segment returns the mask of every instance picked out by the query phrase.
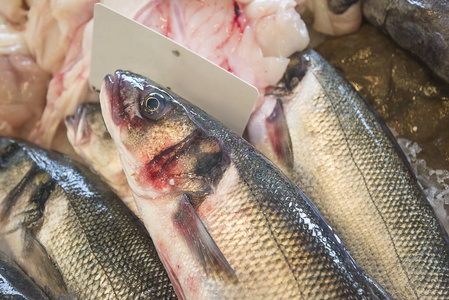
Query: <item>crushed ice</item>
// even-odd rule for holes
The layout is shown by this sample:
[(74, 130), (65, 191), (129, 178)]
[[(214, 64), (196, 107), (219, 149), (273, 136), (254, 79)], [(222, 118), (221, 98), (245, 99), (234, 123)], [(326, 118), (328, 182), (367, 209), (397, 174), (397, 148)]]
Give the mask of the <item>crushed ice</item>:
[(397, 133), (392, 130), (397, 140), (399, 145), (404, 152), (411, 166), (413, 172), (417, 178), (419, 184), (427, 198), (433, 208), (436, 215), (440, 222), (449, 234), (449, 170), (435, 170), (429, 167), (424, 159), (419, 158), (419, 154), (423, 149), (415, 142), (402, 138), (398, 137)]

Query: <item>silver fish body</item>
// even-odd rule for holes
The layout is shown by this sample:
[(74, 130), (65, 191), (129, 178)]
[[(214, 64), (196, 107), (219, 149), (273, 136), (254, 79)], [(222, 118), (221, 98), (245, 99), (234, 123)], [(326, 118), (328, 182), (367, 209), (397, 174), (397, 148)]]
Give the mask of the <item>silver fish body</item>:
[(101, 91), (102, 112), (108, 129), (117, 145), (122, 163), (143, 220), (152, 237), (180, 298), (191, 299), (323, 299), (337, 298), (358, 299), (385, 299), (389, 296), (357, 266), (340, 241), (315, 208), (297, 187), (274, 165), (240, 137), (231, 132), (201, 110), (170, 91), (143, 77), (126, 71), (116, 71), (114, 76), (107, 76)]
[(279, 164), (283, 169), (313, 202), (342, 240), (358, 264), (396, 299), (441, 299), (449, 297), (449, 249), (446, 235), (435, 217), (431, 208), (404, 160), (402, 153), (384, 124), (367, 103), (342, 76), (313, 50), (295, 54), (282, 82), (268, 94), (263, 109), (254, 115), (248, 128), (249, 139), (260, 151)]
[(59, 153), (44, 150), (28, 143), (16, 141), (6, 138), (0, 138), (0, 248), (24, 270), (44, 291), (51, 298), (88, 299), (175, 299), (176, 295), (155, 249), (151, 239), (138, 219), (104, 183), (80, 164)]

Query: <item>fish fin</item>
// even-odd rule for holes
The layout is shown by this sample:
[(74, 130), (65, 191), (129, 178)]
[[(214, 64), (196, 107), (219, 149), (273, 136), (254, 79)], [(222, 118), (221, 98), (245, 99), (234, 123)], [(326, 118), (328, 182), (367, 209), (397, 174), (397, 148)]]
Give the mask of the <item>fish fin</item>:
[(69, 295), (62, 275), (57, 267), (48, 254), (45, 248), (33, 235), (30, 230), (25, 230), (24, 243), (21, 257), (23, 262), (22, 267), (24, 267), (32, 278), (34, 278), (44, 291), (44, 292), (52, 298), (57, 298)]
[(168, 260), (164, 255), (165, 254), (161, 252), (159, 256), (169, 277), (176, 294), (177, 294), (179, 300), (183, 300), (186, 299), (184, 292), (178, 278), (172, 268)]
[(178, 212), (175, 214), (174, 219), (176, 226), (186, 241), (190, 250), (198, 260), (199, 260), (207, 274), (213, 274), (220, 278), (224, 281), (228, 281), (235, 284), (238, 280), (234, 270), (232, 268), (220, 250), (194, 209), (188, 196), (184, 194), (181, 198)]
[(267, 134), (276, 155), (280, 162), (288, 169), (292, 169), (294, 160), (293, 155), (292, 144), (290, 136), (287, 122), (284, 114), (281, 100), (277, 99), (273, 110), (271, 114), (267, 117), (265, 121), (265, 125), (267, 130)]

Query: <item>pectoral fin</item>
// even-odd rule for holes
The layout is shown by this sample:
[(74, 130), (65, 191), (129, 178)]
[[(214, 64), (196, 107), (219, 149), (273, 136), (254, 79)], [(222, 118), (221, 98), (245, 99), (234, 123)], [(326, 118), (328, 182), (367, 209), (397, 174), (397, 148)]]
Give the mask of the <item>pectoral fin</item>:
[(29, 230), (25, 230), (24, 243), (21, 257), (22, 263), (21, 267), (25, 269), (44, 291), (48, 295), (54, 298), (69, 295), (64, 281), (62, 275), (57, 267), (50, 258), (46, 250), (38, 240), (33, 236)]
[(232, 282), (237, 282), (238, 280), (234, 270), (232, 268), (198, 216), (191, 203), (187, 195), (182, 195), (178, 211), (174, 217), (174, 221), (179, 231), (185, 239), (191, 252), (200, 262), (208, 275), (214, 275), (224, 280)]
[(288, 126), (283, 110), (282, 104), (280, 99), (277, 99), (275, 106), (272, 113), (266, 119), (265, 123), (267, 131), (267, 134), (275, 153), (279, 161), (288, 169), (293, 168), (293, 153), (291, 140)]

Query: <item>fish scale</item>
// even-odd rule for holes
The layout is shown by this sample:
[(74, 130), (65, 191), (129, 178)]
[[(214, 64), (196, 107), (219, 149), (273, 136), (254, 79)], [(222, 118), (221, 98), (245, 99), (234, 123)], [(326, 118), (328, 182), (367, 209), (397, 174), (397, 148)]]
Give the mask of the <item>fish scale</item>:
[[(341, 238), (358, 264), (396, 299), (430, 299), (447, 298), (449, 294), (449, 249), (446, 236), (406, 164), (402, 154), (383, 123), (362, 97), (323, 59), (311, 49), (294, 55), (290, 68), (308, 69), (290, 92), (281, 85), (272, 94), (282, 100), (287, 129), (291, 138), (291, 146), (294, 158), (292, 168), (284, 167), (285, 171), (312, 201)], [(269, 158), (280, 160), (267, 143), (260, 143), (255, 146)]]
[[(284, 298), (298, 298), (297, 284), (281, 253), (277, 250), (277, 246), (272, 238), (272, 234), (268, 229), (266, 220), (260, 210), (258, 203), (254, 199), (246, 200), (251, 192), (243, 182), (238, 181), (229, 189), (236, 192), (220, 195), (220, 185), (217, 191), (218, 197), (215, 208), (208, 214), (203, 215), (208, 225), (209, 232), (229, 262), (234, 268), (240, 280), (247, 283), (245, 287), (232, 292), (232, 298), (247, 298), (251, 296), (257, 299), (265, 297), (270, 299), (280, 295)], [(265, 286), (263, 282), (274, 282), (281, 279), (283, 283), (280, 290), (271, 286)], [(219, 225), (226, 224), (224, 231)], [(242, 215), (236, 216), (241, 211), (246, 212)], [(231, 169), (231, 173), (236, 171)]]
[[(348, 266), (343, 266), (349, 258), (339, 257), (336, 250), (332, 244), (332, 237), (323, 232), (324, 221), (320, 220), (318, 216), (312, 217), (316, 211), (311, 207), (307, 207), (296, 194), (297, 189), (275, 171), (265, 165), (266, 161), (262, 159), (247, 146), (230, 139), (233, 156), (233, 160), (246, 163), (236, 165), (242, 187), (238, 187), (234, 190), (242, 191), (246, 189), (251, 196), (254, 206), (248, 210), (252, 219), (248, 227), (255, 231), (259, 239), (255, 240), (265, 246), (266, 253), (278, 252), (280, 258), (275, 260), (271, 253), (260, 267), (270, 273), (270, 266), (280, 269), (283, 264), (288, 274), (285, 278), (292, 277), (294, 282), (296, 293), (285, 297), (296, 297), (304, 299), (324, 299), (330, 297), (344, 297), (358, 299), (359, 296), (352, 285), (356, 282), (348, 273)], [(248, 195), (241, 197), (231, 195), (227, 202), (232, 206), (239, 206), (247, 201)], [(228, 248), (224, 244), (222, 248), (227, 258), (232, 259), (232, 254), (226, 255)], [(211, 229), (211, 234), (220, 245), (220, 235), (215, 235)], [(234, 230), (242, 230), (242, 226), (234, 226), (228, 223)], [(244, 267), (254, 271), (255, 267), (250, 264)], [(335, 274), (339, 272), (342, 277), (348, 276), (345, 281)], [(247, 257), (244, 261), (254, 261), (253, 257)], [(220, 224), (220, 220), (215, 220), (208, 223)], [(322, 243), (316, 242), (323, 236)], [(243, 252), (253, 255), (250, 250)], [(279, 295), (277, 290), (272, 296)], [(225, 201), (222, 197), (219, 201)], [(237, 253), (242, 249), (236, 249)], [(367, 297), (366, 294), (359, 297)], [(335, 262), (341, 266), (334, 265)], [(361, 294), (365, 293), (360, 289)], [(300, 227), (298, 231), (298, 222)]]
[[(45, 213), (56, 217), (45, 220), (42, 229), (37, 237), (44, 245), (53, 245), (46, 249), (51, 257), (62, 257), (66, 256), (69, 259), (58, 261), (58, 266), (63, 277), (71, 278), (67, 281), (69, 290), (79, 290), (79, 286), (87, 284), (87, 288), (77, 292), (76, 298), (85, 299), (94, 299), (102, 295), (108, 299), (112, 299), (104, 295), (111, 295), (111, 285), (107, 280), (105, 274), (107, 267), (102, 268), (98, 268), (95, 263), (95, 255), (87, 248), (88, 242), (86, 236), (80, 236), (78, 232), (81, 225), (75, 213), (68, 207), (68, 203), (64, 201), (64, 192), (59, 186), (48, 202)], [(75, 246), (68, 248), (66, 243)], [(60, 207), (63, 202), (67, 207)], [(98, 230), (93, 225), (92, 230)]]

